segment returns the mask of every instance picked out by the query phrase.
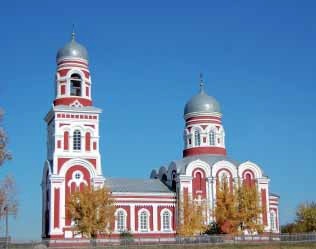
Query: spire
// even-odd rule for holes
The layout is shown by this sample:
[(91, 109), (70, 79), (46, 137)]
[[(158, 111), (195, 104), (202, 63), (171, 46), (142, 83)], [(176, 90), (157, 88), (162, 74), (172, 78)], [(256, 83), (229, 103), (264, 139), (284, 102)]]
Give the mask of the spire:
[(203, 78), (203, 74), (201, 72), (199, 78), (200, 76), (200, 85), (199, 83), (200, 87), (200, 93), (204, 93), (204, 86), (205, 86)]
[(75, 26), (73, 23), (72, 28), (71, 40), (74, 41), (75, 41)]

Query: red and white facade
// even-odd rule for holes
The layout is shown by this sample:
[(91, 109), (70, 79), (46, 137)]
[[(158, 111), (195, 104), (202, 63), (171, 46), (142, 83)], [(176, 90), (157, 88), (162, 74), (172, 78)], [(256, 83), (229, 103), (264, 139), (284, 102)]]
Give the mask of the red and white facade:
[[(176, 235), (178, 209), (178, 204), (184, 194), (192, 195), (194, 199), (206, 201), (211, 210), (215, 207), (216, 185), (218, 180), (224, 174), (229, 178), (231, 188), (240, 180), (249, 182), (256, 181), (261, 198), (261, 204), (263, 208), (262, 219), (266, 232), (279, 232), (278, 195), (269, 194), (269, 179), (263, 173), (260, 167), (252, 162), (237, 163), (226, 156), (225, 139), (225, 132), (222, 123), (222, 115), (217, 107), (218, 103), (203, 92), (194, 97), (194, 103), (188, 102), (189, 107), (185, 112), (184, 147), (182, 159), (173, 161), (167, 166), (152, 171), (151, 179), (143, 180), (119, 179), (105, 179), (102, 173), (101, 158), (99, 147), (99, 123), (101, 110), (92, 105), (91, 87), (92, 83), (89, 70), (87, 52), (84, 47), (75, 41), (73, 36), (73, 40), (58, 52), (55, 91), (56, 95), (51, 109), (44, 118), (47, 124), (47, 159), (44, 165), (42, 183), (42, 237), (54, 239), (74, 238), (71, 220), (67, 213), (67, 201), (71, 193), (80, 189), (84, 186), (92, 186), (99, 187), (105, 184), (111, 188), (116, 204), (116, 221), (112, 237), (118, 237), (122, 231), (130, 231), (135, 237), (146, 238), (170, 238)], [(209, 213), (207, 222), (212, 222), (215, 218)], [(201, 105), (215, 108), (200, 109)]]

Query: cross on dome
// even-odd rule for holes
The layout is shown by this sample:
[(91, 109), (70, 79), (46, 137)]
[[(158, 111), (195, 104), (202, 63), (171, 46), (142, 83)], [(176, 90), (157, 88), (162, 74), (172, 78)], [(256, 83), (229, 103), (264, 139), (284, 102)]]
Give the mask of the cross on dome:
[(200, 92), (204, 92), (204, 87), (205, 85), (203, 79), (203, 75), (204, 74), (200, 73), (200, 85), (199, 83), (200, 87)]
[(74, 41), (75, 39), (75, 26), (73, 23), (72, 28), (71, 40)]

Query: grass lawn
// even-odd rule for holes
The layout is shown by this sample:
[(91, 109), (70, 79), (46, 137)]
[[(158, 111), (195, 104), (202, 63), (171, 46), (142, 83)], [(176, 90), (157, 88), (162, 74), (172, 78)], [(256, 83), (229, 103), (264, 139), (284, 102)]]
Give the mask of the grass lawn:
[(281, 243), (283, 244), (276, 243), (272, 243), (274, 244), (250, 244), (220, 245), (194, 245), (190, 244), (186, 245), (185, 244), (181, 245), (166, 245), (138, 246), (132, 245), (125, 247), (116, 247), (117, 249), (121, 248), (138, 249), (179, 249), (192, 249), (190, 248), (197, 249), (316, 249), (316, 243), (297, 243), (289, 244)]
[[(167, 245), (137, 245), (115, 246), (104, 246), (102, 247), (98, 246), (93, 249), (97, 249), (145, 249), (197, 249), (316, 249), (316, 242), (312, 243), (290, 243), (292, 244), (287, 243), (257, 244), (228, 244), (214, 245), (210, 244), (206, 245), (207, 244), (201, 245), (195, 244)], [(8, 249), (44, 249), (45, 247), (28, 244), (11, 244)], [(92, 249), (92, 247), (79, 246), (77, 247), (72, 246), (70, 247), (50, 247), (48, 248), (55, 249)]]

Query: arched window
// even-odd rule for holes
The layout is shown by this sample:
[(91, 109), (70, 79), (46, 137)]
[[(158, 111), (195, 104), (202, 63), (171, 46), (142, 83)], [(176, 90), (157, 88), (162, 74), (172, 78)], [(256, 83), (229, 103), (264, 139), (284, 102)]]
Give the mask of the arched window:
[(121, 232), (126, 230), (126, 223), (125, 214), (123, 210), (119, 210), (117, 213), (117, 230)]
[(170, 219), (171, 217), (169, 212), (168, 211), (164, 211), (162, 215), (162, 228), (164, 231), (169, 230), (170, 230), (171, 226), (169, 225), (171, 224)]
[(82, 87), (82, 80), (80, 75), (78, 74), (72, 74), (70, 78), (70, 95), (73, 96), (80, 96), (82, 95), (81, 91)]
[(195, 136), (195, 146), (200, 146), (200, 141), (201, 143), (200, 138), (200, 134), (198, 130), (195, 130), (194, 134)]
[(228, 188), (228, 191), (230, 187), (229, 184), (229, 178), (227, 173), (225, 172), (224, 171), (221, 175), (219, 180), (223, 188), (226, 187)]
[(197, 172), (195, 176), (196, 179), (194, 180), (196, 180), (197, 188), (196, 190), (202, 190), (202, 176), (200, 172)]
[(73, 150), (81, 150), (81, 132), (79, 130), (75, 130), (73, 134)]
[(140, 230), (143, 231), (148, 231), (148, 213), (146, 211), (142, 211), (140, 214)]
[(275, 230), (276, 228), (275, 219), (275, 215), (273, 211), (271, 211), (270, 214), (270, 220), (271, 230)]
[(250, 187), (252, 184), (251, 174), (249, 173), (248, 172), (245, 176), (245, 182), (248, 187)]
[(209, 136), (209, 142), (211, 146), (214, 146), (215, 144), (215, 135), (214, 131), (210, 131)]

